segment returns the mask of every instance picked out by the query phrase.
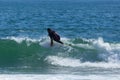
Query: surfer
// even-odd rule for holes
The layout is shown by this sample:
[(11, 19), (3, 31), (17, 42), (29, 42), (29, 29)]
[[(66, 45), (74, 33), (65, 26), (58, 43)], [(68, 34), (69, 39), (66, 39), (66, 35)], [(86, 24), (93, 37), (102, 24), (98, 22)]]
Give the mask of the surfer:
[(60, 36), (54, 31), (49, 28), (47, 28), (48, 34), (51, 40), (51, 44), (49, 45), (53, 46), (53, 40), (59, 43), (63, 44), (64, 43), (60, 41)]

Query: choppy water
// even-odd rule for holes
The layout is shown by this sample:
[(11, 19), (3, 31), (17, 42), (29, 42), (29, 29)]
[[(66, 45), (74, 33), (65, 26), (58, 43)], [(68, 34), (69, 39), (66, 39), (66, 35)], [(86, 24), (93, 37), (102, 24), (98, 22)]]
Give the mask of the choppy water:
[[(44, 80), (101, 80), (119, 80), (120, 70), (120, 19), (120, 8), (119, 1), (95, 1), (89, 2), (79, 1), (75, 2), (71, 1), (49, 1), (27, 2), (6, 2), (0, 1), (0, 74), (1, 72), (0, 79), (3, 80)], [(50, 47), (50, 41), (46, 29), (49, 27), (53, 29), (61, 35), (61, 41), (63, 41), (64, 45), (55, 42), (53, 47)]]

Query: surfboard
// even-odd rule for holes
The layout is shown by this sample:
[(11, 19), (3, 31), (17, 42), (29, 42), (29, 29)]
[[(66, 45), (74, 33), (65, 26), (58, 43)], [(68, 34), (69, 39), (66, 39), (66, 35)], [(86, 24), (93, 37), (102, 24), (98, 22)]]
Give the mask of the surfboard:
[(47, 48), (55, 47), (59, 47), (63, 46), (63, 45), (54, 41), (53, 46), (51, 46), (49, 41), (41, 43), (40, 44), (41, 46)]

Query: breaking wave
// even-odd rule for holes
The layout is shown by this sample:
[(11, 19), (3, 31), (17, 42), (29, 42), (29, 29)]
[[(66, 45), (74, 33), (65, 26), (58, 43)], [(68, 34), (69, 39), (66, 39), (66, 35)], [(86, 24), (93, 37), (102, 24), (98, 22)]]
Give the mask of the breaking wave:
[(93, 67), (112, 68), (120, 68), (120, 43), (113, 43), (105, 42), (103, 38), (93, 39), (88, 39), (78, 38), (72, 39), (66, 38), (62, 38), (62, 40), (64, 43), (64, 45), (62, 45), (58, 43), (55, 42), (53, 47), (50, 47), (50, 45), (49, 38), (45, 37), (40, 38), (38, 39), (34, 39), (26, 37), (7, 37), (5, 38), (1, 38), (0, 41), (0, 67), (5, 67), (22, 66), (33, 67), (37, 66), (38, 67), (43, 67), (46, 65), (53, 66), (72, 67)]

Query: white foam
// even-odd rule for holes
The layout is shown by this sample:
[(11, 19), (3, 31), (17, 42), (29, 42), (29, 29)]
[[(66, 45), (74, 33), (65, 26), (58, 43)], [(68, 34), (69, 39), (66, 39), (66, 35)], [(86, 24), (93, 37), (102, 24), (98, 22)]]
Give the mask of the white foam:
[[(7, 39), (15, 41), (20, 44), (21, 43), (24, 41), (26, 42), (27, 46), (31, 45), (31, 43), (35, 43), (38, 42), (42, 44), (44, 42), (46, 42), (47, 38), (43, 37), (41, 39), (41, 37), (37, 39), (35, 39), (27, 37), (18, 37), (10, 36), (12, 37), (1, 38), (3, 39)], [(44, 40), (46, 41), (43, 41)]]
[(102, 49), (107, 51), (111, 51), (111, 47), (109, 43), (105, 42), (104, 42), (103, 38), (99, 37), (98, 40), (94, 40), (93, 42), (93, 46), (94, 46), (99, 49)]
[(102, 53), (100, 54), (99, 55), (99, 56), (106, 60), (106, 61), (114, 63), (120, 63), (120, 57), (119, 59), (120, 55), (120, 45), (118, 42), (117, 44), (113, 43), (104, 42), (103, 38), (99, 37), (101, 38), (99, 38), (96, 40), (91, 40), (89, 41), (93, 43), (93, 47), (99, 51), (100, 52)]
[(107, 52), (114, 51), (115, 50), (120, 51), (120, 43), (109, 43), (104, 41), (102, 37), (97, 38), (99, 39), (88, 39), (88, 41), (92, 43), (94, 48), (96, 48), (100, 50), (104, 50), (109, 51)]
[[(24, 41), (25, 41), (28, 47), (29, 45), (30, 47), (31, 43), (35, 43), (38, 42), (40, 46), (41, 45), (43, 47), (48, 48), (52, 47), (50, 45), (50, 41), (49, 37), (44, 36), (37, 39), (36, 38), (34, 39), (35, 38), (23, 37), (16, 37), (12, 36), (10, 37), (3, 38), (1, 39), (6, 39), (15, 41), (20, 44), (21, 43)], [(67, 45), (63, 45), (54, 41), (53, 48), (58, 48), (62, 46), (63, 46), (63, 48), (67, 47), (69, 52), (72, 50), (72, 47), (71, 47)], [(65, 38), (61, 38), (61, 42), (62, 41), (65, 43), (69, 43), (69, 40), (71, 39)]]
[(82, 63), (79, 59), (65, 58), (56, 56), (48, 56), (45, 60), (49, 62), (50, 64), (55, 65), (67, 67), (95, 67), (108, 68), (120, 68), (120, 64), (119, 63), (115, 63), (109, 62), (110, 63), (104, 62), (86, 62)]
[(73, 44), (73, 46), (74, 46), (86, 49), (93, 49), (95, 48), (91, 45), (87, 44)]
[(120, 57), (119, 59), (120, 55), (120, 54), (118, 54), (111, 52), (111, 53), (108, 58), (108, 61), (111, 62), (116, 63), (120, 63), (120, 59), (119, 61)]
[(118, 44), (111, 44), (112, 50), (116, 50), (120, 52), (120, 43), (116, 43)]
[(57, 65), (64, 66), (76, 67), (79, 66), (80, 60), (68, 58), (59, 57), (55, 56), (49, 56), (44, 60), (46, 60), (53, 65)]
[(31, 42), (29, 41), (34, 42), (39, 41), (37, 39), (33, 39), (26, 37), (17, 37), (11, 36), (13, 37), (7, 37), (3, 39), (8, 39), (13, 40), (19, 43), (23, 42), (24, 41)]
[(99, 75), (90, 75), (92, 74), (88, 75), (77, 75), (63, 74), (45, 74), (47, 75), (43, 74), (1, 74), (0, 76), (0, 80), (119, 80), (120, 78), (119, 74), (111, 74), (107, 75), (109, 74)]

